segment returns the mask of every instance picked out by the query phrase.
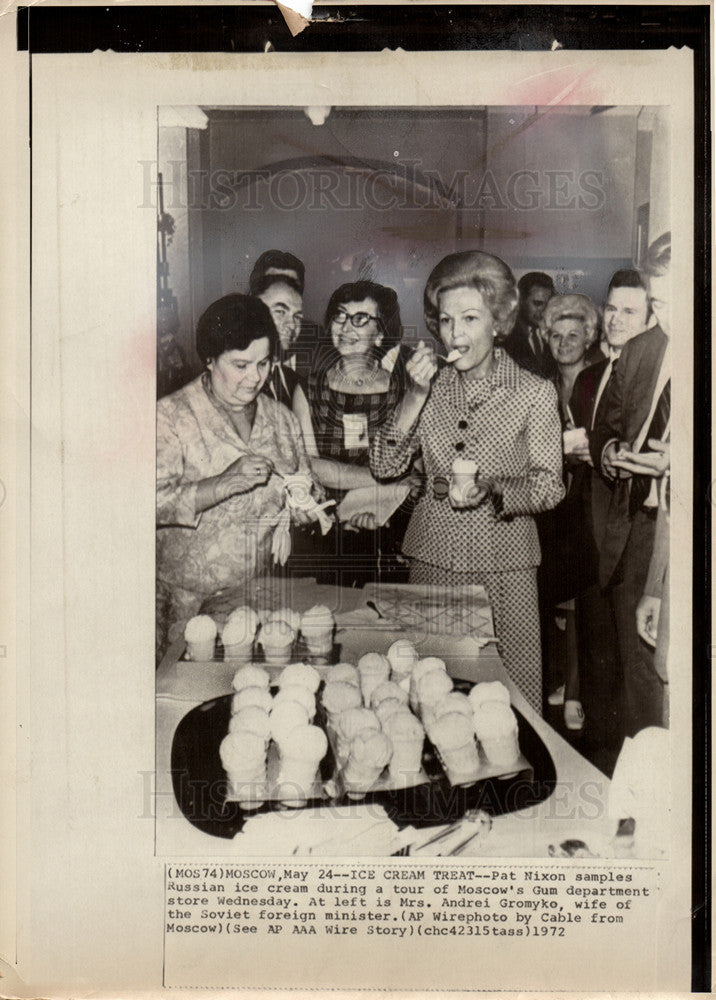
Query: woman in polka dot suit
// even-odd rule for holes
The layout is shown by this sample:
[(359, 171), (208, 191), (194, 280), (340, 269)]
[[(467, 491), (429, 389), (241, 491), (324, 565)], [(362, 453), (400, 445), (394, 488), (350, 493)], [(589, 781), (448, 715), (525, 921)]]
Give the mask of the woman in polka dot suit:
[[(424, 309), (427, 328), (442, 340), (450, 361), (439, 371), (434, 347), (420, 343), (406, 366), (410, 382), (398, 408), (377, 433), (371, 451), (371, 466), (376, 477), (391, 478), (404, 473), (416, 453), (420, 452), (429, 482), (411, 517), (402, 551), (411, 558), (410, 582), (439, 585), (484, 584), (490, 599), (505, 667), (533, 707), (542, 712), (541, 658), (536, 577), (540, 551), (533, 513), (553, 508), (563, 498), (561, 430), (555, 385), (518, 366), (502, 349), (495, 347), (495, 338), (509, 334), (516, 314), (517, 294), (513, 274), (501, 259), (478, 250), (449, 254), (431, 273), (424, 292)], [(448, 483), (455, 458), (473, 459), (479, 470), (460, 505), (448, 497)]]

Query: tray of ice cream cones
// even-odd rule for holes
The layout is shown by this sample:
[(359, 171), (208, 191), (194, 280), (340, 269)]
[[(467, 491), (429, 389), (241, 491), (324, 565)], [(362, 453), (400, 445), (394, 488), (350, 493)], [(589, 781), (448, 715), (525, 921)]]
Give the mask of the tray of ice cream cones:
[(324, 665), (337, 662), (341, 647), (335, 642), (335, 622), (331, 610), (322, 605), (317, 605), (301, 613), (287, 607), (257, 610), (248, 606), (239, 606), (233, 610), (222, 624), (209, 615), (201, 614), (189, 619), (184, 630), (185, 648), (180, 657), (179, 663), (203, 664), (221, 662), (236, 666), (247, 663), (257, 663), (270, 667), (280, 667), (295, 661)]
[(555, 776), (552, 760), (534, 729), (511, 707), (508, 689), (498, 681), (473, 682), (451, 679), (439, 657), (419, 658), (412, 644), (401, 638), (385, 654), (365, 653), (356, 664), (341, 663), (317, 668), (304, 662), (269, 668), (256, 664), (239, 666), (232, 680), (233, 693), (194, 707), (177, 726), (172, 747), (172, 773), (175, 795), (186, 818), (204, 831), (229, 838), (241, 829), (246, 816), (260, 811), (295, 808), (324, 803), (379, 802), (396, 823), (422, 826), (453, 821), (475, 806), (495, 814), (534, 804), (551, 793)]

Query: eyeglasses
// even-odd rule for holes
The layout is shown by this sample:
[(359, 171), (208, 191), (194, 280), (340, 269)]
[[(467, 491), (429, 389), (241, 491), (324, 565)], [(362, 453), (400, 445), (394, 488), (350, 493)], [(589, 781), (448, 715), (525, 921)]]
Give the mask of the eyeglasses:
[(349, 320), (351, 324), (356, 329), (364, 327), (371, 319), (377, 323), (381, 322), (378, 317), (368, 313), (360, 311), (351, 314), (343, 309), (338, 309), (334, 315), (332, 321), (342, 326)]

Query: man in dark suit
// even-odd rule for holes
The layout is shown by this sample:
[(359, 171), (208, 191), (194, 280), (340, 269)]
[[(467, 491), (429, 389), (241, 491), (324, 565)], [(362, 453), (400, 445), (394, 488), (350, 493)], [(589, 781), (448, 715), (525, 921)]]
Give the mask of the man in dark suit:
[(519, 306), (518, 316), (512, 331), (505, 339), (502, 345), (506, 352), (521, 366), (545, 378), (552, 378), (556, 373), (556, 364), (545, 340), (540, 333), (540, 325), (546, 304), (555, 292), (553, 281), (550, 276), (542, 272), (528, 272), (518, 280)]
[[(603, 588), (618, 588), (611, 599), (616, 613), (617, 636), (625, 683), (627, 735), (634, 735), (646, 726), (662, 724), (664, 684), (654, 666), (652, 649), (639, 636), (636, 629), (636, 608), (643, 593), (653, 548), (658, 498), (655, 478), (664, 472), (669, 457), (660, 443), (668, 437), (670, 414), (670, 392), (668, 294), (660, 289), (667, 284), (670, 265), (670, 234), (665, 234), (650, 247), (645, 269), (649, 285), (649, 297), (659, 324), (628, 341), (619, 357), (590, 438), (590, 451), (594, 467), (613, 486), (600, 549), (599, 581)], [(636, 467), (648, 474), (635, 474)]]
[[(305, 281), (305, 267), (302, 261), (290, 252), (272, 249), (263, 252), (255, 262), (249, 280), (249, 293), (253, 295), (259, 294), (259, 289), (265, 288), (266, 276), (284, 276), (295, 282), (299, 295), (303, 296)], [(284, 355), (282, 361), (292, 369), (304, 382), (312, 371), (313, 361), (320, 337), (320, 325), (301, 316), (299, 331), (291, 347), (291, 352)]]
[[(610, 774), (623, 737), (622, 706), (623, 675), (618, 645), (615, 606), (621, 599), (620, 586), (608, 588), (606, 592), (596, 582), (577, 597), (576, 608), (581, 696), (586, 718), (585, 740), (590, 743), (603, 768)], [(576, 426), (585, 428), (588, 439), (592, 436), (593, 429), (604, 416), (604, 405), (613, 368), (625, 344), (646, 329), (652, 315), (644, 278), (636, 270), (624, 269), (612, 274), (603, 308), (603, 323), (609, 355), (585, 369), (577, 376), (570, 404)], [(585, 524), (593, 539), (597, 552), (601, 550), (613, 485), (592, 469), (585, 479), (583, 497)], [(575, 456), (591, 465), (589, 449), (579, 449)]]

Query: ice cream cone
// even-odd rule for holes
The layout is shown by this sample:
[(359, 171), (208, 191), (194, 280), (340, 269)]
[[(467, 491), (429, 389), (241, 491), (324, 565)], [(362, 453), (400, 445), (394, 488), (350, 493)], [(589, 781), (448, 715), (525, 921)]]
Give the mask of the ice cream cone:
[(479, 778), (480, 765), (477, 745), (475, 740), (474, 731), (469, 719), (461, 713), (455, 712), (445, 714), (433, 722), (430, 731), (430, 737), (437, 751), (446, 774), (451, 785), (464, 785), (473, 783)]
[(357, 734), (351, 742), (350, 751), (343, 772), (343, 778), (348, 798), (361, 799), (373, 787), (392, 755), (392, 745), (388, 737), (382, 732), (368, 730)]
[(184, 636), (187, 646), (186, 654), (190, 660), (199, 661), (213, 660), (215, 653), (215, 644), (217, 632), (217, 627), (212, 618), (206, 615), (200, 615), (192, 618), (187, 622), (184, 632)]
[(320, 762), (327, 752), (327, 739), (325, 734), (319, 727), (313, 726), (295, 727), (283, 742), (280, 748), (280, 767), (278, 781), (278, 794), (283, 804), (292, 808), (305, 805), (311, 794)]

